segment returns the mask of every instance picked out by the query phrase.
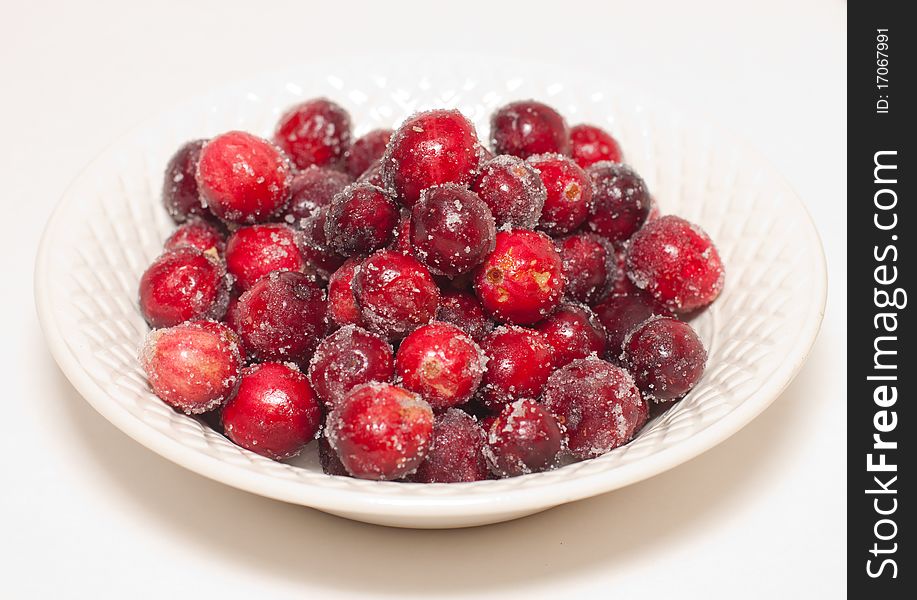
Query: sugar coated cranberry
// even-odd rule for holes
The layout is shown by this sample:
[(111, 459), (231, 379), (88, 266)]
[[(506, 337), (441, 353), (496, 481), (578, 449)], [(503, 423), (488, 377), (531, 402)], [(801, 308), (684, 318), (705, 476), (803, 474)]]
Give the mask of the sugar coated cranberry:
[(319, 460), (323, 473), (330, 475), (349, 477), (351, 476), (347, 471), (334, 450), (331, 446), (327, 438), (323, 436), (318, 439), (318, 448)]
[(543, 403), (557, 418), (566, 431), (568, 449), (573, 456), (580, 459), (592, 458), (603, 454), (629, 441), (647, 420), (648, 408), (630, 374), (624, 370), (598, 358), (591, 357), (575, 361), (551, 375), (546, 386)]
[(453, 324), (461, 329), (477, 342), (481, 341), (485, 336), (493, 330), (494, 324), (485, 314), (480, 301), (471, 292), (460, 290), (450, 290), (442, 293), (436, 318), (439, 321)]
[(376, 253), (364, 261), (356, 272), (352, 282), (352, 286), (363, 321), (368, 328), (381, 334), (394, 341), (399, 340), (419, 326), (429, 323), (436, 314), (439, 300), (439, 291), (428, 270), (413, 257), (389, 250), (384, 250)]
[(588, 307), (572, 304), (563, 304), (557, 310), (536, 326), (536, 329), (544, 335), (545, 339), (554, 351), (553, 359), (555, 367), (562, 367), (576, 359), (594, 355), (601, 357), (604, 355), (606, 342), (604, 329), (594, 313)]
[(551, 107), (533, 100), (510, 103), (496, 111), (491, 118), (491, 142), (495, 154), (509, 154), (525, 158), (533, 155), (547, 153), (558, 153), (569, 156), (571, 152), (570, 134), (567, 124), (561, 115)]
[(228, 272), (235, 277), (236, 283), (242, 291), (248, 289), (260, 278), (274, 271), (293, 271), (302, 272), (307, 265), (300, 251), (300, 241), (295, 231), (286, 225), (277, 223), (267, 223), (238, 228), (227, 240), (225, 257)]
[(589, 230), (620, 246), (638, 231), (646, 221), (651, 205), (650, 197), (645, 183), (641, 177), (629, 167), (625, 165), (605, 161), (591, 165), (587, 171), (593, 183), (594, 189), (594, 207), (588, 221)]
[(414, 255), (434, 273), (447, 276), (455, 276), (468, 272), (483, 261), (494, 248), (496, 231), (493, 217), (489, 208), (474, 192), (454, 184), (444, 184), (423, 190), (420, 199), (412, 208), (410, 220), (410, 237)]
[(557, 154), (544, 154), (531, 156), (527, 162), (535, 169), (545, 186), (547, 193), (539, 224), (540, 228), (552, 235), (562, 235), (574, 230), (586, 221), (593, 203), (593, 191), (591, 182), (585, 171), (570, 158)]
[(634, 285), (627, 274), (626, 259), (626, 246), (619, 248), (615, 248), (615, 260), (616, 270), (612, 289), (612, 293), (617, 294), (638, 294), (642, 293), (640, 289)]
[(165, 242), (164, 247), (166, 251), (186, 246), (196, 248), (204, 252), (210, 252), (221, 256), (225, 248), (224, 234), (214, 225), (199, 218), (189, 218), (173, 232)]
[(394, 133), (382, 159), (382, 174), (386, 189), (392, 189), (406, 206), (411, 207), (420, 197), (420, 191), (431, 186), (446, 183), (454, 183), (465, 186), (470, 185), (477, 174), (480, 160), (480, 148), (474, 127), (462, 114), (454, 110), (435, 110), (416, 114), (406, 120)]
[(381, 159), (371, 164), (357, 180), (358, 182), (371, 184), (384, 189), (388, 189), (382, 177), (382, 163)]
[(547, 195), (547, 190), (537, 172), (521, 158), (509, 155), (499, 155), (483, 164), (479, 175), (475, 181), (473, 189), (490, 208), (498, 228), (506, 226), (533, 229), (539, 221)]
[(629, 333), (624, 343), (623, 362), (634, 378), (645, 397), (663, 401), (674, 400), (682, 397), (694, 387), (704, 372), (706, 361), (706, 351), (702, 342), (692, 327), (683, 321), (667, 317), (655, 317), (638, 326)]
[(382, 157), (393, 133), (392, 129), (377, 129), (371, 131), (354, 141), (350, 148), (346, 151), (344, 159), (346, 172), (353, 178), (359, 177), (377, 161)]
[(180, 247), (166, 252), (156, 259), (142, 275), (139, 287), (139, 301), (141, 312), (148, 323), (155, 328), (172, 326), (191, 319), (221, 319), (225, 313), (229, 297), (229, 288), (223, 263), (212, 256), (192, 247)]
[(485, 432), (475, 418), (460, 409), (449, 409), (434, 417), (432, 444), (427, 456), (417, 469), (412, 481), (419, 483), (451, 483), (480, 481), (488, 478), (488, 469), (484, 456)]
[(329, 207), (321, 207), (310, 217), (301, 219), (299, 223), (300, 227), (299, 235), (300, 243), (299, 249), (306, 263), (306, 272), (315, 274), (324, 281), (344, 263), (345, 257), (337, 253), (330, 246), (324, 233)]
[(330, 246), (338, 253), (347, 256), (368, 254), (389, 244), (394, 238), (394, 232), (399, 220), (399, 210), (393, 199), (383, 189), (364, 183), (356, 183), (346, 188), (332, 200), (325, 223), (325, 236)]
[(148, 334), (140, 355), (141, 365), (155, 394), (172, 407), (189, 414), (198, 414), (214, 409), (225, 401), (235, 390), (238, 385), (242, 362), (235, 334), (224, 325), (210, 321), (201, 321), (180, 324), (173, 327), (154, 330)]
[(183, 145), (170, 159), (165, 170), (162, 195), (163, 204), (174, 221), (180, 223), (192, 216), (212, 217), (210, 211), (202, 204), (198, 189), (198, 185), (195, 177), (201, 150), (207, 140), (193, 140)]
[(596, 126), (585, 124), (579, 124), (571, 128), (570, 133), (572, 145), (572, 155), (577, 164), (584, 169), (597, 162), (608, 161), (620, 163), (623, 157), (621, 149), (617, 141), (606, 131)]
[(724, 279), (724, 269), (719, 255), (709, 236), (699, 227), (681, 218), (669, 215), (661, 217), (649, 223), (634, 236), (627, 252), (627, 275), (637, 287), (647, 292), (676, 313), (686, 313), (703, 307), (713, 302), (722, 290)]
[(306, 376), (294, 368), (280, 363), (267, 362), (243, 369), (238, 393), (223, 407), (222, 420), (226, 436), (239, 446), (272, 459), (281, 460), (297, 455), (308, 442), (315, 438), (321, 423), (321, 408)]
[(558, 304), (563, 293), (564, 283), (562, 261), (550, 238), (541, 233), (517, 229), (497, 232), (494, 251), (487, 257), (476, 273), (474, 284), (476, 292), (486, 311), (495, 319), (516, 324), (529, 324), (541, 320)]
[(541, 334), (533, 330), (519, 327), (502, 327), (497, 328), (482, 341), (482, 348), (487, 358), (487, 369), (482, 380), (482, 397), (486, 405), (491, 408), (496, 408), (520, 398), (538, 398), (553, 369), (553, 350)]
[(489, 425), (487, 432), (487, 443), (484, 449), (484, 453), (491, 471), (499, 477), (511, 477), (543, 471), (555, 465), (562, 446), (563, 434), (556, 418), (542, 406), (530, 399), (520, 399), (506, 406)]
[(671, 316), (671, 312), (643, 293), (629, 293), (627, 294), (615, 294), (594, 308), (597, 317), (605, 329), (607, 346), (608, 359), (614, 362), (618, 362), (622, 349), (622, 345), (627, 334), (631, 329), (655, 315)]
[(601, 301), (610, 293), (618, 273), (615, 250), (607, 240), (593, 234), (585, 233), (575, 233), (556, 241), (556, 245), (561, 255), (566, 282), (565, 289), (567, 296), (577, 301), (591, 305)]
[(304, 169), (312, 165), (323, 167), (335, 167), (340, 164), (351, 141), (351, 121), (348, 112), (337, 104), (324, 98), (316, 98), (291, 107), (281, 118), (275, 131), (274, 140), (293, 161), (298, 168)]
[(299, 272), (273, 272), (260, 279), (240, 297), (236, 310), (236, 326), (247, 353), (261, 360), (292, 361), (304, 364), (326, 330), (326, 303), (323, 292), (309, 277)]
[(362, 325), (362, 317), (352, 289), (352, 280), (357, 269), (362, 261), (356, 258), (350, 258), (330, 276), (328, 287), (328, 316), (333, 325), (342, 326), (350, 324)]
[(351, 178), (345, 173), (329, 168), (318, 167), (313, 165), (296, 174), (292, 179), (291, 190), (291, 198), (284, 215), (284, 221), (293, 226), (299, 226), (300, 220), (313, 216), (319, 208), (329, 205), (334, 197), (352, 182)]
[(461, 404), (469, 400), (480, 384), (485, 367), (485, 357), (476, 343), (460, 329), (448, 323), (432, 323), (414, 330), (402, 342), (395, 357), (395, 370), (404, 387), (419, 394), (435, 409), (443, 409)]
[(431, 407), (416, 394), (388, 383), (367, 383), (352, 389), (327, 417), (326, 435), (346, 470), (355, 477), (378, 480), (395, 480), (414, 472), (426, 456), (432, 443), (433, 415)]
[(394, 374), (392, 348), (385, 340), (365, 330), (352, 325), (347, 325), (327, 337), (318, 345), (310, 362), (309, 377), (314, 389), (320, 398), (329, 408), (340, 402), (349, 391), (358, 385), (372, 381), (388, 382)]
[(413, 247), (411, 243), (411, 211), (407, 209), (403, 209), (400, 215), (398, 224), (394, 233), (394, 239), (389, 248), (405, 254), (413, 255)]

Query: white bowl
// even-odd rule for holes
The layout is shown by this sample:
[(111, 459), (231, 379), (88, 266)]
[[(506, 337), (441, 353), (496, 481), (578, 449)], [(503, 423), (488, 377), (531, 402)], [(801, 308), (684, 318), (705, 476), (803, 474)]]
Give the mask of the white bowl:
[[(243, 490), (367, 522), (401, 527), (442, 528), (479, 525), (512, 519), (615, 489), (652, 476), (684, 462), (728, 438), (755, 417), (779, 395), (800, 368), (816, 336), (823, 315), (826, 287), (825, 261), (818, 235), (802, 204), (776, 172), (742, 144), (668, 106), (593, 75), (518, 62), (479, 64), (442, 57), (419, 63), (336, 62), (272, 74), (199, 98), (120, 139), (88, 166), (67, 191), (49, 222), (37, 258), (35, 294), (41, 323), (55, 359), (74, 386), (107, 419), (143, 445), (190, 470)], [(167, 407), (150, 392), (135, 355), (147, 329), (137, 307), (137, 283), (145, 267), (161, 252), (162, 242), (173, 226), (159, 202), (163, 166), (181, 142), (239, 128), (269, 136), (280, 112), (299, 99), (327, 95), (350, 109), (359, 135), (373, 128), (394, 126), (415, 110), (455, 106), (475, 122), (482, 139), (487, 137), (489, 113), (512, 99), (537, 98), (557, 107), (571, 123), (592, 122), (608, 128), (620, 139), (628, 161), (644, 176), (664, 213), (676, 213), (703, 226), (717, 243), (727, 271), (725, 290), (716, 303), (694, 321), (709, 350), (708, 369), (699, 385), (680, 403), (644, 428), (633, 442), (601, 457), (548, 472), (498, 481), (430, 485), (376, 482), (324, 475), (319, 467), (314, 443), (290, 464), (274, 462), (240, 448), (202, 424)]]

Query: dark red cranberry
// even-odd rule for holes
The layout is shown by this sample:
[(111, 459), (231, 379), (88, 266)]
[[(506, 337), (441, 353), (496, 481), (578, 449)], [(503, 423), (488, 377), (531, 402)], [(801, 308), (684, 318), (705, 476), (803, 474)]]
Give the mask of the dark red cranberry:
[(547, 193), (539, 224), (539, 228), (552, 235), (562, 235), (573, 231), (586, 221), (593, 204), (593, 188), (588, 176), (572, 159), (558, 154), (532, 155), (527, 161), (538, 173), (545, 186)]
[(352, 476), (364, 479), (385, 480), (399, 479), (414, 472), (426, 457), (432, 443), (433, 415), (431, 407), (417, 395), (402, 388), (386, 383), (366, 383), (351, 390), (329, 415), (327, 420), (326, 435), (345, 468)]
[(407, 209), (403, 209), (400, 215), (398, 224), (395, 230), (395, 237), (389, 248), (405, 254), (413, 255), (413, 248), (411, 242), (411, 211)]
[(305, 169), (312, 165), (323, 167), (338, 167), (351, 143), (351, 124), (350, 117), (346, 110), (332, 101), (322, 98), (316, 98), (291, 107), (281, 118), (274, 135), (274, 140), (292, 160), (299, 169)]
[(293, 368), (284, 364), (268, 362), (248, 367), (242, 371), (241, 383), (238, 392), (223, 408), (222, 419), (226, 436), (236, 444), (251, 451), (275, 460), (281, 460), (295, 456), (317, 435), (321, 422), (321, 407), (305, 375)]
[(299, 227), (301, 220), (311, 217), (322, 207), (330, 205), (332, 199), (352, 182), (351, 178), (345, 173), (329, 168), (318, 167), (313, 165), (298, 173), (293, 177), (291, 188), (291, 198), (284, 215), (284, 221), (295, 227)]
[(368, 183), (384, 189), (388, 189), (382, 177), (382, 160), (377, 160), (369, 166), (357, 180), (357, 182), (364, 183)]
[(148, 334), (140, 355), (141, 363), (153, 392), (169, 405), (188, 414), (198, 414), (212, 410), (222, 404), (234, 392), (239, 381), (242, 362), (235, 334), (224, 325), (210, 321), (198, 321), (155, 330)]
[(645, 223), (651, 207), (651, 200), (645, 183), (641, 177), (628, 166), (605, 161), (593, 164), (587, 171), (593, 183), (594, 191), (594, 207), (588, 221), (588, 228), (595, 233), (620, 246), (634, 235)]
[(552, 348), (540, 333), (530, 329), (503, 326), (498, 328), (486, 337), (482, 343), (482, 348), (487, 358), (487, 369), (482, 380), (482, 397), (486, 405), (492, 409), (520, 398), (538, 398), (548, 378), (554, 369)]
[(350, 324), (362, 325), (362, 317), (352, 289), (352, 280), (361, 263), (360, 259), (350, 258), (341, 267), (330, 276), (328, 287), (328, 315), (332, 325), (343, 326)]
[(498, 228), (506, 226), (532, 229), (538, 224), (547, 195), (547, 190), (537, 172), (521, 158), (509, 155), (501, 155), (493, 158), (482, 165), (480, 173), (474, 184), (473, 189), (490, 208)]
[(624, 370), (598, 358), (591, 357), (575, 361), (553, 373), (545, 386), (543, 403), (557, 418), (566, 431), (568, 449), (575, 458), (584, 459), (596, 457), (628, 442), (647, 420), (648, 408), (630, 374)]
[(148, 323), (155, 328), (170, 327), (191, 319), (221, 319), (225, 313), (229, 297), (229, 288), (223, 263), (211, 255), (190, 247), (181, 247), (166, 252), (156, 259), (141, 277), (139, 288), (139, 300), (141, 312)]
[(506, 406), (489, 425), (487, 432), (487, 443), (484, 449), (484, 453), (491, 471), (498, 477), (505, 478), (544, 471), (555, 465), (562, 447), (563, 433), (555, 417), (541, 405), (530, 399), (520, 399)]
[(450, 323), (457, 326), (478, 343), (494, 329), (494, 323), (485, 315), (483, 307), (477, 297), (468, 291), (458, 290), (450, 290), (442, 293), (436, 318), (438, 321)]
[(390, 380), (394, 373), (393, 360), (393, 351), (390, 345), (380, 337), (353, 325), (347, 325), (324, 339), (318, 346), (310, 362), (309, 377), (315, 391), (329, 409), (341, 401), (348, 392), (358, 385), (372, 381), (385, 382)]
[(489, 315), (498, 320), (518, 324), (529, 324), (541, 320), (557, 306), (563, 294), (564, 284), (562, 261), (551, 239), (542, 233), (518, 229), (497, 232), (494, 251), (487, 257), (476, 273), (474, 285), (476, 293)]
[(509, 154), (523, 158), (538, 154), (557, 153), (569, 156), (571, 152), (570, 132), (564, 119), (556, 110), (539, 102), (531, 100), (510, 103), (496, 111), (491, 118), (491, 142), (495, 154)]
[(190, 218), (176, 229), (164, 243), (164, 247), (166, 251), (182, 247), (189, 246), (205, 252), (210, 252), (220, 256), (225, 248), (225, 242), (223, 234), (216, 226), (199, 218)]
[(240, 290), (247, 290), (260, 278), (274, 271), (291, 271), (302, 272), (305, 268), (306, 264), (300, 250), (300, 241), (295, 231), (286, 225), (277, 223), (268, 223), (239, 228), (229, 237), (226, 247), (225, 258), (228, 272), (233, 276)]
[(247, 353), (260, 360), (291, 361), (303, 364), (307, 361), (326, 329), (326, 303), (323, 291), (307, 276), (300, 272), (274, 272), (260, 279), (239, 298), (235, 316), (237, 331), (241, 337)]
[(485, 432), (475, 418), (458, 409), (449, 409), (434, 417), (432, 445), (425, 460), (421, 463), (413, 477), (413, 481), (419, 483), (451, 483), (481, 481), (488, 478), (488, 469), (484, 456)]
[(703, 343), (689, 324), (670, 317), (655, 317), (638, 326), (629, 333), (624, 343), (623, 363), (633, 376), (644, 396), (659, 401), (675, 400), (687, 394), (696, 384), (703, 374), (707, 356)]
[(325, 225), (329, 208), (321, 207), (310, 217), (300, 220), (300, 251), (306, 263), (306, 272), (316, 274), (321, 280), (325, 280), (343, 264), (346, 258), (333, 250), (328, 243), (325, 233)]
[(180, 223), (192, 216), (208, 217), (212, 218), (211, 212), (202, 204), (195, 175), (201, 150), (207, 140), (195, 140), (186, 143), (172, 156), (165, 170), (162, 197), (163, 203), (169, 214), (175, 222)]
[(332, 249), (345, 256), (366, 255), (389, 244), (394, 238), (394, 232), (399, 220), (399, 210), (393, 199), (383, 189), (367, 184), (356, 183), (348, 187), (335, 197), (329, 207), (325, 225), (325, 237)]
[(583, 233), (574, 233), (555, 242), (561, 255), (566, 282), (565, 292), (568, 297), (586, 304), (593, 305), (604, 299), (610, 293), (618, 273), (616, 262), (615, 250), (607, 240), (593, 234)]
[(364, 261), (356, 272), (352, 282), (352, 287), (363, 321), (368, 328), (381, 334), (393, 341), (399, 340), (419, 326), (429, 323), (436, 314), (439, 300), (439, 291), (428, 270), (413, 257), (393, 251), (385, 250), (376, 253)]
[(451, 277), (468, 272), (483, 261), (494, 248), (496, 230), (493, 217), (487, 205), (473, 192), (454, 184), (445, 184), (425, 189), (421, 194), (420, 200), (413, 206), (410, 219), (410, 232), (413, 254), (434, 273)]
[(606, 161), (621, 163), (623, 157), (621, 149), (617, 141), (606, 131), (596, 126), (585, 124), (579, 124), (571, 128), (570, 133), (572, 145), (572, 155), (577, 164), (584, 169), (597, 162)]
[(371, 131), (354, 141), (345, 154), (345, 168), (348, 174), (354, 178), (359, 177), (371, 167), (373, 163), (381, 159), (393, 133), (392, 129), (377, 129)]
[(269, 220), (283, 209), (290, 197), (292, 177), (292, 169), (288, 160), (279, 149), (266, 140), (241, 131), (232, 131), (215, 137), (202, 147), (196, 175), (197, 184), (204, 203), (219, 218), (232, 223), (250, 224)]
[(460, 112), (453, 110), (434, 110), (416, 114), (406, 120), (394, 133), (382, 160), (382, 174), (386, 189), (392, 189), (406, 206), (411, 207), (417, 202), (423, 189), (443, 183), (454, 183), (465, 186), (470, 185), (477, 174), (480, 161), (480, 146), (473, 126)]
[(629, 294), (615, 294), (594, 308), (596, 315), (606, 331), (607, 353), (607, 358), (613, 362), (619, 362), (622, 350), (622, 345), (628, 332), (654, 315), (671, 316), (670, 311), (643, 293), (631, 293)]
[(637, 287), (646, 291), (673, 311), (680, 314), (696, 310), (712, 303), (722, 290), (724, 279), (723, 265), (713, 242), (701, 228), (681, 218), (672, 215), (661, 217), (649, 223), (634, 236), (627, 252), (627, 275)]
[(554, 352), (554, 367), (558, 368), (566, 365), (574, 360), (593, 355), (601, 357), (604, 355), (606, 342), (604, 329), (594, 313), (588, 307), (571, 304), (563, 304), (557, 310), (536, 326), (537, 330), (542, 333)]
[(318, 444), (318, 450), (319, 460), (323, 473), (330, 475), (351, 477), (331, 446), (326, 437), (319, 437)]

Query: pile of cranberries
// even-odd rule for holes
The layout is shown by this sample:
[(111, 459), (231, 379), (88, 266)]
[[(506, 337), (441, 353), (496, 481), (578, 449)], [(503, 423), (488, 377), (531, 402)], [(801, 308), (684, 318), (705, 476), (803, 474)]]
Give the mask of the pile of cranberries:
[(659, 216), (646, 182), (624, 162), (621, 146), (608, 132), (587, 123), (570, 128), (557, 110), (536, 101), (512, 102), (493, 113), (488, 150), (467, 118), (454, 109), (416, 113), (395, 130), (375, 130), (354, 138), (348, 111), (328, 99), (312, 99), (283, 114), (271, 140), (238, 130), (184, 144), (168, 162), (162, 200), (178, 227), (139, 282), (139, 310), (152, 328), (139, 356), (153, 392), (174, 409), (206, 417), (237, 445), (277, 461), (293, 457), (315, 439), (324, 471), (334, 475), (416, 482), (466, 482), (540, 472), (568, 461), (594, 458), (630, 441), (650, 417), (650, 406), (679, 400), (694, 387), (704, 372), (707, 351), (685, 318), (714, 301), (723, 287), (723, 266), (711, 239), (698, 226), (676, 216)]

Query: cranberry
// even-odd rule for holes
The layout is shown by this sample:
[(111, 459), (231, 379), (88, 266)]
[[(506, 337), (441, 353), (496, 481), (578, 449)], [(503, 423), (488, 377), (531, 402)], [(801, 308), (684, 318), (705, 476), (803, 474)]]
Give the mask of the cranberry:
[(498, 320), (518, 324), (527, 324), (539, 321), (558, 304), (563, 294), (564, 284), (562, 261), (550, 238), (541, 233), (519, 229), (497, 232), (495, 250), (488, 256), (476, 273), (474, 285), (477, 294), (488, 314)]
[(591, 305), (601, 301), (610, 293), (618, 273), (614, 248), (603, 238), (589, 233), (576, 233), (556, 241), (556, 244), (561, 255), (566, 282), (565, 289), (567, 296), (577, 301)]
[(394, 373), (392, 348), (385, 340), (365, 330), (352, 325), (347, 325), (324, 339), (318, 346), (310, 362), (309, 377), (315, 391), (329, 409), (342, 400), (349, 391), (358, 385), (372, 381), (385, 382), (390, 380)]
[(298, 168), (305, 169), (311, 165), (322, 167), (335, 167), (339, 165), (350, 145), (351, 137), (351, 121), (347, 111), (332, 101), (322, 98), (316, 98), (291, 107), (281, 118), (275, 131), (274, 140), (293, 161)]
[(340, 254), (347, 256), (368, 254), (389, 244), (394, 238), (394, 232), (399, 220), (399, 211), (395, 202), (383, 189), (364, 183), (358, 183), (347, 187), (331, 201), (325, 223), (325, 237), (331, 247)]
[(535, 169), (545, 186), (547, 193), (539, 224), (541, 229), (552, 235), (561, 235), (573, 231), (586, 221), (593, 203), (593, 191), (592, 184), (586, 173), (570, 158), (557, 154), (531, 156), (527, 162)]
[(304, 364), (326, 330), (326, 304), (323, 291), (304, 274), (290, 271), (273, 273), (260, 279), (240, 297), (236, 310), (236, 324), (247, 353), (261, 360), (292, 361)]
[(602, 303), (596, 306), (594, 310), (606, 333), (608, 359), (614, 362), (618, 362), (622, 349), (622, 345), (627, 334), (631, 329), (655, 315), (671, 316), (670, 312), (651, 298), (641, 293), (629, 293), (625, 294), (615, 294)]
[(155, 328), (172, 326), (188, 320), (206, 318), (219, 319), (224, 316), (229, 297), (229, 286), (222, 263), (211, 255), (190, 247), (181, 247), (166, 252), (156, 259), (142, 275), (139, 287), (139, 300), (141, 312), (148, 323)]
[(344, 159), (346, 171), (351, 177), (356, 178), (360, 176), (370, 168), (372, 164), (381, 159), (393, 133), (391, 129), (376, 129), (355, 140), (351, 147), (346, 151)]
[(239, 296), (238, 290), (232, 289), (230, 292), (230, 296), (228, 302), (226, 311), (222, 322), (228, 326), (231, 330), (235, 332), (238, 330), (236, 318), (236, 312)]
[(538, 398), (554, 367), (551, 347), (540, 333), (530, 329), (503, 326), (498, 328), (485, 338), (481, 345), (487, 359), (487, 369), (482, 380), (482, 397), (488, 408), (496, 408), (520, 398)]
[(211, 252), (218, 256), (222, 254), (225, 248), (224, 234), (215, 226), (199, 218), (190, 218), (179, 226), (165, 242), (163, 247), (166, 251), (187, 246), (199, 249), (204, 252)]
[(558, 368), (566, 365), (574, 360), (592, 355), (604, 356), (606, 342), (604, 329), (594, 313), (588, 307), (571, 304), (563, 304), (535, 328), (544, 335), (547, 342), (554, 350), (554, 366)]
[(494, 324), (485, 314), (480, 301), (470, 292), (459, 290), (451, 290), (442, 293), (437, 314), (436, 320), (456, 325), (478, 343), (489, 333), (493, 330)]
[(417, 395), (402, 388), (386, 383), (367, 383), (352, 389), (328, 416), (326, 435), (346, 470), (354, 477), (379, 480), (395, 480), (414, 472), (426, 456), (432, 443), (433, 413), (429, 405)]
[(586, 168), (597, 162), (604, 161), (610, 161), (616, 163), (621, 163), (623, 158), (621, 149), (617, 141), (606, 131), (596, 126), (585, 124), (579, 124), (571, 128), (570, 133), (572, 145), (572, 156), (579, 166)]
[(598, 358), (591, 357), (577, 360), (553, 373), (546, 385), (543, 403), (557, 418), (566, 431), (568, 451), (578, 459), (587, 459), (601, 455), (629, 441), (647, 420), (648, 408), (630, 374), (624, 370)]
[(225, 256), (228, 273), (233, 275), (240, 290), (247, 290), (260, 278), (274, 271), (293, 271), (302, 272), (306, 265), (300, 250), (297, 234), (288, 226), (276, 223), (268, 223), (239, 228), (228, 238)]
[(361, 262), (359, 259), (350, 258), (343, 265), (330, 276), (328, 287), (328, 315), (332, 324), (339, 326), (351, 324), (362, 325), (362, 316), (356, 302), (352, 288), (352, 279)]
[(521, 158), (509, 155), (501, 155), (495, 157), (482, 165), (480, 173), (474, 184), (473, 189), (490, 208), (498, 228), (506, 226), (533, 229), (539, 221), (547, 195), (547, 190), (537, 172)]
[(470, 271), (482, 261), (494, 248), (496, 230), (493, 217), (489, 208), (475, 193), (454, 184), (445, 184), (425, 189), (421, 194), (420, 200), (412, 207), (410, 222), (410, 238), (415, 256), (429, 268), (432, 273), (448, 276), (456, 276)]
[(605, 161), (589, 166), (588, 173), (594, 185), (594, 207), (588, 222), (589, 229), (617, 245), (621, 245), (643, 226), (650, 211), (651, 201), (646, 185), (642, 178), (629, 167), (625, 165)]
[(142, 367), (155, 394), (171, 406), (188, 414), (196, 414), (210, 411), (224, 402), (235, 390), (239, 380), (242, 362), (235, 334), (225, 326), (211, 321), (202, 321), (180, 324), (173, 327), (154, 330), (148, 334), (140, 355)]
[(539, 102), (530, 100), (510, 103), (496, 111), (491, 118), (491, 141), (495, 154), (509, 154), (523, 158), (538, 154), (549, 153), (559, 153), (565, 155), (571, 154), (570, 132), (564, 119), (556, 110)]
[(453, 110), (434, 110), (416, 114), (405, 121), (394, 133), (382, 159), (382, 174), (386, 189), (392, 189), (406, 206), (411, 207), (417, 202), (423, 189), (437, 184), (454, 183), (465, 186), (470, 185), (476, 176), (480, 160), (480, 146), (473, 126), (460, 112)]
[(381, 159), (371, 164), (357, 180), (357, 182), (364, 183), (368, 183), (384, 189), (388, 189), (382, 177), (382, 163)]
[(270, 219), (285, 206), (290, 197), (292, 173), (288, 159), (268, 141), (241, 131), (233, 131), (218, 136), (206, 143), (202, 149), (196, 175), (197, 183), (203, 200), (214, 214), (225, 221), (238, 224), (262, 222)]
[(243, 370), (238, 393), (223, 407), (222, 420), (226, 436), (237, 445), (261, 455), (279, 461), (297, 455), (307, 443), (315, 438), (321, 423), (321, 407), (305, 375), (285, 364), (268, 362), (248, 367)]
[(172, 156), (165, 169), (162, 197), (163, 203), (169, 214), (175, 222), (180, 223), (192, 216), (212, 217), (210, 211), (202, 204), (195, 175), (201, 150), (207, 140), (195, 140), (186, 143)]
[(306, 263), (306, 272), (315, 273), (320, 279), (325, 280), (343, 264), (346, 259), (332, 249), (328, 243), (325, 233), (325, 225), (328, 213), (328, 207), (321, 207), (310, 217), (300, 220), (300, 251)]
[(394, 233), (394, 239), (389, 248), (405, 254), (413, 255), (413, 248), (411, 242), (411, 210), (403, 209), (400, 215), (399, 221)]
[(485, 367), (485, 359), (478, 345), (465, 333), (453, 325), (442, 323), (433, 323), (416, 329), (402, 341), (395, 358), (395, 370), (404, 387), (419, 394), (435, 409), (444, 409), (464, 403), (471, 398), (480, 383)]
[(294, 226), (299, 226), (301, 220), (311, 217), (322, 207), (329, 205), (334, 197), (351, 183), (351, 178), (345, 173), (333, 169), (318, 167), (313, 165), (298, 173), (293, 177), (291, 188), (291, 198), (284, 216), (284, 221)]
[(612, 288), (612, 292), (616, 294), (638, 294), (642, 293), (640, 289), (636, 287), (627, 275), (626, 260), (626, 248), (615, 248), (615, 262), (616, 268), (614, 280)]
[(350, 477), (350, 475), (339, 458), (326, 437), (320, 437), (318, 441), (318, 448), (319, 460), (323, 473), (330, 475)]
[(413, 257), (393, 251), (384, 250), (376, 253), (363, 262), (353, 278), (352, 287), (364, 322), (368, 328), (382, 334), (392, 341), (399, 340), (419, 326), (429, 323), (435, 316), (439, 300), (439, 291), (428, 270)]
[(432, 444), (427, 456), (417, 469), (412, 481), (419, 483), (451, 483), (481, 481), (488, 478), (488, 469), (484, 456), (485, 432), (475, 418), (458, 409), (449, 409), (434, 417)]
[(648, 292), (658, 300), (677, 313), (686, 313), (703, 307), (713, 302), (722, 290), (724, 278), (723, 266), (716, 248), (707, 234), (699, 227), (681, 218), (674, 216), (664, 216), (649, 223), (633, 237), (626, 258), (628, 276), (637, 287)]
[(704, 372), (706, 360), (706, 351), (702, 342), (692, 327), (686, 323), (670, 317), (656, 317), (645, 322), (631, 331), (624, 342), (623, 363), (633, 375), (637, 385), (646, 397), (662, 401), (674, 400), (682, 397), (694, 387)]
[(562, 447), (563, 433), (555, 417), (542, 406), (530, 399), (520, 399), (504, 407), (500, 413), (489, 425), (487, 432), (487, 443), (484, 449), (485, 456), (492, 472), (499, 477), (510, 477), (544, 471), (554, 466)]

